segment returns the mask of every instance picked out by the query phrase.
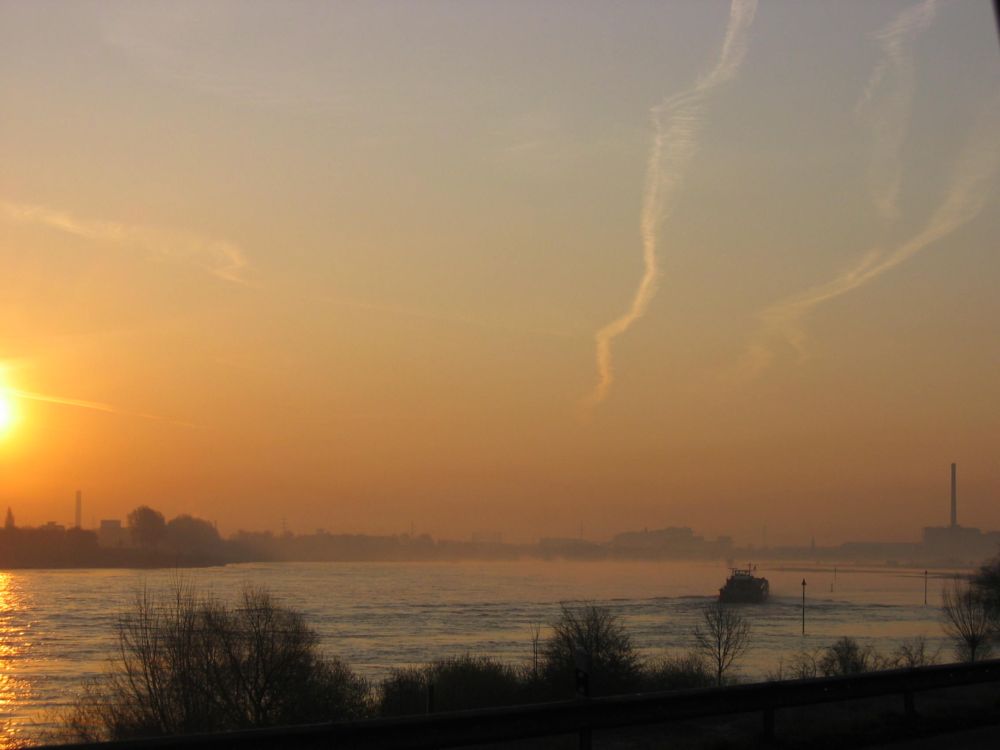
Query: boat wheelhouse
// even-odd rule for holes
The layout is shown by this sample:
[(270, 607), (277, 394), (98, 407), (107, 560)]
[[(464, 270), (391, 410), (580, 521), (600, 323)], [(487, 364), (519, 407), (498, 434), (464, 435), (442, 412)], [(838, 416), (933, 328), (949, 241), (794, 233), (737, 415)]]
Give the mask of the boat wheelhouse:
[(731, 568), (731, 573), (725, 584), (719, 591), (719, 601), (725, 603), (760, 603), (766, 601), (769, 595), (769, 584), (766, 578), (755, 576), (756, 566), (749, 565), (745, 568)]

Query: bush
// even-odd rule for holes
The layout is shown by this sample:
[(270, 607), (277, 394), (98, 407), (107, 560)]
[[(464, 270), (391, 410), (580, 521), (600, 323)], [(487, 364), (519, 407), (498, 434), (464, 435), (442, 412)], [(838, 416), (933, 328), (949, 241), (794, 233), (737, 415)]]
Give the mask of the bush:
[(502, 705), (515, 705), (526, 700), (524, 675), (517, 668), (490, 657), (476, 657), (466, 655), (461, 657), (433, 662), (427, 670), (427, 680), (434, 688), (434, 710), (460, 710)]
[(643, 678), (643, 689), (653, 691), (678, 690), (683, 689), (707, 687), (715, 685), (715, 679), (711, 673), (705, 661), (696, 654), (691, 653), (682, 656), (668, 657), (652, 662), (645, 666)]
[(940, 647), (933, 649), (924, 636), (917, 637), (904, 641), (897, 647), (890, 658), (892, 666), (902, 668), (911, 668), (931, 665), (936, 663), (941, 651)]
[(792, 679), (809, 679), (820, 676), (819, 661), (821, 652), (803, 650), (792, 655), (787, 663), (782, 659), (779, 663), (777, 669), (768, 673), (764, 676), (766, 681), (778, 681)]
[(451, 711), (526, 703), (532, 700), (531, 681), (529, 671), (512, 666), (490, 657), (468, 655), (435, 661), (420, 669), (410, 668), (394, 670), (381, 684), (379, 698), (379, 715), (392, 716), (426, 713), (428, 707), (428, 687), (433, 686), (433, 711)]
[(180, 587), (167, 602), (142, 592), (132, 610), (121, 616), (118, 626), (118, 651), (104, 676), (89, 684), (65, 720), (68, 733), (79, 740), (93, 741), (230, 730), (361, 717), (369, 711), (368, 683), (338, 660), (325, 660), (319, 656), (317, 636), (297, 612), (280, 606), (263, 590), (245, 589), (238, 607), (230, 607), (212, 598), (200, 598)]
[(554, 698), (572, 697), (575, 692), (575, 673), (578, 656), (589, 663), (590, 687), (592, 695), (609, 695), (635, 691), (641, 688), (642, 672), (640, 661), (621, 619), (607, 608), (591, 604), (573, 608), (563, 604), (559, 619), (552, 624), (553, 632), (542, 648), (541, 677)]
[(776, 671), (767, 674), (766, 679), (770, 681), (788, 679), (805, 679), (860, 674), (894, 667), (906, 658), (914, 660), (933, 658), (926, 652), (926, 645), (918, 641), (908, 647), (904, 656), (902, 646), (892, 658), (887, 658), (878, 653), (871, 645), (861, 645), (856, 639), (844, 636), (826, 648), (813, 651), (802, 651), (793, 655), (788, 663), (782, 662)]
[(421, 714), (426, 713), (428, 706), (426, 669), (416, 668), (396, 668), (380, 682), (378, 694), (378, 715), (383, 716), (397, 716)]
[(819, 658), (818, 663), (819, 672), (825, 677), (861, 674), (884, 669), (891, 665), (870, 645), (861, 646), (855, 638), (845, 637), (839, 639), (832, 645), (823, 651)]

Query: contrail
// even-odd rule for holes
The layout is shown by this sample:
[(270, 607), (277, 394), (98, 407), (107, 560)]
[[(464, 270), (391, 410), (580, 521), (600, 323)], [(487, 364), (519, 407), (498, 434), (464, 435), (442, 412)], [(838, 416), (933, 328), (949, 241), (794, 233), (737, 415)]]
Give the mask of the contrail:
[(898, 198), (901, 176), (901, 151), (906, 137), (915, 86), (913, 47), (917, 39), (932, 23), (937, 11), (936, 0), (926, 0), (922, 3), (905, 9), (897, 14), (893, 20), (874, 36), (881, 48), (882, 55), (872, 74), (856, 108), (857, 115), (872, 127), (872, 157), (868, 174), (869, 190), (878, 212), (883, 219), (894, 220), (898, 217)]
[(122, 410), (106, 403), (60, 397), (42, 394), (11, 388), (2, 388), (0, 391), (16, 398), (72, 407), (108, 413), (123, 416), (135, 417), (155, 421), (164, 422), (180, 426), (203, 429), (203, 425), (180, 421), (152, 414)]
[(605, 400), (613, 380), (611, 345), (614, 339), (625, 332), (643, 315), (656, 293), (659, 274), (657, 246), (659, 228), (672, 209), (671, 200), (682, 182), (685, 168), (697, 151), (697, 138), (705, 100), (712, 90), (735, 76), (745, 56), (747, 34), (756, 12), (757, 0), (733, 0), (725, 38), (718, 60), (710, 72), (700, 77), (691, 89), (666, 99), (651, 110), (654, 129), (654, 135), (648, 159), (640, 221), (644, 273), (627, 312), (598, 330), (595, 335), (598, 381), (595, 388), (585, 401), (586, 406), (594, 406)]
[(243, 276), (248, 264), (242, 250), (229, 242), (188, 233), (143, 226), (104, 221), (81, 219), (70, 214), (42, 206), (1, 201), (0, 216), (10, 221), (26, 224), (38, 224), (59, 230), (78, 237), (102, 243), (139, 248), (154, 257), (183, 261), (202, 268), (220, 279), (237, 284), (250, 284)]
[(995, 95), (975, 124), (965, 145), (954, 165), (948, 187), (941, 201), (929, 218), (923, 229), (889, 251), (873, 247), (853, 267), (831, 280), (765, 309), (760, 315), (761, 326), (749, 345), (743, 368), (745, 375), (754, 375), (769, 365), (774, 356), (771, 346), (775, 338), (783, 339), (802, 353), (805, 336), (802, 320), (815, 308), (867, 284), (906, 261), (922, 250), (950, 234), (980, 214), (988, 199), (988, 188), (1000, 165), (1000, 141), (995, 134), (1000, 131), (1000, 95)]

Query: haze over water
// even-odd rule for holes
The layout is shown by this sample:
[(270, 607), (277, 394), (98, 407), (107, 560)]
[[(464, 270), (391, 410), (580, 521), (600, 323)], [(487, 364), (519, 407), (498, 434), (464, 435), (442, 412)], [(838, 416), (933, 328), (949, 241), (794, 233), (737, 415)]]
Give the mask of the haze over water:
[[(594, 601), (622, 616), (640, 651), (647, 656), (682, 654), (692, 647), (691, 631), (703, 607), (725, 579), (728, 570), (719, 563), (625, 563), (511, 562), (450, 564), (333, 563), (240, 565), (189, 571), (14, 571), (0, 575), (0, 715), (10, 741), (45, 728), (53, 711), (67, 704), (86, 676), (98, 673), (115, 646), (114, 620), (142, 586), (165, 592), (179, 579), (224, 598), (232, 596), (246, 583), (267, 587), (285, 603), (302, 611), (321, 636), (323, 652), (341, 657), (366, 676), (377, 680), (394, 667), (420, 665), (433, 659), (464, 654), (490, 655), (515, 664), (530, 663), (532, 627), (541, 624), (543, 639), (562, 602)], [(754, 622), (753, 648), (738, 667), (743, 679), (760, 679), (798, 651), (830, 645), (838, 636), (853, 636), (888, 653), (903, 639), (922, 635), (943, 644), (939, 606), (942, 578), (930, 578), (928, 607), (923, 606), (923, 570), (838, 568), (835, 588), (832, 570), (800, 569), (790, 565), (759, 570), (771, 580), (772, 600), (764, 605), (747, 605), (740, 610)], [(801, 637), (801, 578), (807, 578), (807, 636)]]

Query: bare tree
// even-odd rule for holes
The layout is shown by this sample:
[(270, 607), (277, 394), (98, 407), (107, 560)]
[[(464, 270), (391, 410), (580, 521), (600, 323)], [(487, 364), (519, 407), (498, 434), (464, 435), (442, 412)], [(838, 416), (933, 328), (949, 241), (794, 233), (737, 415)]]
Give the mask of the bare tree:
[(990, 647), (990, 640), (993, 630), (993, 620), (989, 603), (980, 590), (968, 583), (956, 578), (944, 588), (942, 595), (942, 606), (945, 617), (944, 630), (954, 640), (957, 654), (968, 661), (973, 662), (988, 655)]
[(552, 633), (542, 648), (542, 677), (558, 691), (560, 687), (572, 685), (575, 668), (580, 658), (588, 663), (592, 689), (595, 695), (609, 695), (634, 691), (641, 681), (642, 673), (640, 660), (622, 619), (608, 608), (591, 604), (572, 606), (562, 604), (560, 617), (552, 625)]
[(720, 601), (702, 609), (702, 622), (695, 627), (694, 636), (696, 643), (696, 650), (710, 662), (714, 669), (717, 685), (721, 686), (726, 673), (738, 659), (749, 649), (751, 640), (751, 623), (735, 610), (724, 605)]
[(1000, 629), (1000, 555), (984, 563), (974, 574), (971, 579), (972, 586), (980, 593), (986, 603), (990, 614), (994, 621), (994, 630)]
[(132, 609), (121, 616), (118, 627), (118, 647), (106, 673), (88, 686), (65, 718), (66, 733), (75, 740), (94, 741), (237, 729), (358, 718), (369, 710), (369, 689), (366, 681), (337, 659), (324, 659), (319, 652), (317, 635), (296, 611), (280, 606), (265, 591), (246, 589), (238, 603), (230, 605), (179, 587), (166, 599), (142, 591)]

